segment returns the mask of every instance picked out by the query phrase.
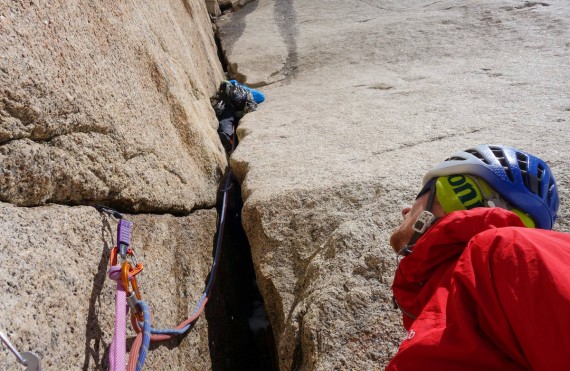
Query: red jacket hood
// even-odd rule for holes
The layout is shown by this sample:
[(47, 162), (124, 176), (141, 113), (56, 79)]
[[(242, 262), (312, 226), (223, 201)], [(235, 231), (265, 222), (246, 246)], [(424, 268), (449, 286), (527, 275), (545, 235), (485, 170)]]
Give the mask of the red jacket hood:
[(397, 269), (392, 287), (395, 300), (404, 313), (404, 325), (407, 330), (413, 321), (420, 313), (428, 301), (452, 269), (471, 238), (485, 230), (512, 226), (519, 227), (525, 226), (517, 215), (509, 211), (498, 208), (476, 208), (471, 210), (452, 212), (441, 219), (428, 230), (416, 243), (412, 253), (402, 259)]

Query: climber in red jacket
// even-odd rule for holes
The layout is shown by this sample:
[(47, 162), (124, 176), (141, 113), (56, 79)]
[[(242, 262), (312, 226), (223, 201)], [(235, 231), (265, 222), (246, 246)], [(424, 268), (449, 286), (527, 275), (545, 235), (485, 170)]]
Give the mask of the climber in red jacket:
[(457, 154), (437, 165), (424, 176), (423, 187), (412, 207), (403, 210), (404, 221), (389, 239), (392, 246), (402, 257), (397, 268), (393, 284), (394, 303), (400, 308), (408, 335), (386, 370), (570, 370), (570, 234), (550, 231), (556, 219), (559, 201), (553, 173), (545, 162), (530, 154), (510, 147), (480, 145)]

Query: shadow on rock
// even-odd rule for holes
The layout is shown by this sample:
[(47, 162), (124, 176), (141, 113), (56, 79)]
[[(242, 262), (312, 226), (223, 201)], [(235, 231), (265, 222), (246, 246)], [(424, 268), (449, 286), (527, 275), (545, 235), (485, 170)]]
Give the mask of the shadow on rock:
[[(101, 237), (103, 247), (100, 260), (97, 269), (97, 273), (93, 279), (93, 284), (89, 301), (89, 307), (87, 321), (85, 331), (85, 345), (83, 370), (96, 369), (100, 370), (109, 368), (108, 358), (109, 348), (107, 344), (102, 344), (102, 331), (99, 323), (98, 310), (100, 306), (99, 298), (105, 283), (107, 267), (110, 255), (110, 249), (108, 240), (113, 235), (112, 230), (107, 218), (103, 216), (102, 220)], [(105, 348), (102, 357), (100, 357), (101, 345)], [(94, 367), (90, 367), (91, 358), (95, 363)]]
[(297, 23), (296, 14), (294, 6), (294, 0), (279, 0), (274, 2), (274, 14), (279, 30), (287, 49), (287, 55), (286, 60), (281, 72), (285, 76), (287, 80), (294, 78), (296, 75), (297, 69), (298, 57), (296, 37), (298, 32), (296, 24)]

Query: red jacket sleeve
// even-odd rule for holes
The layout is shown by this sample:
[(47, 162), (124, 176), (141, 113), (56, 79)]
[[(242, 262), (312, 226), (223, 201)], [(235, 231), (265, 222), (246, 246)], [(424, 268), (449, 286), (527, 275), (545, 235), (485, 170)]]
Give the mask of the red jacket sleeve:
[[(548, 231), (513, 227), (489, 230), (474, 237), (469, 244), (461, 258), (454, 272), (453, 281), (457, 291), (464, 292), (472, 303), (481, 331), (485, 333), (489, 339), (510, 358), (523, 367), (536, 370), (570, 370), (570, 235)], [(466, 295), (454, 296), (454, 300), (464, 300)], [(459, 304), (450, 302), (448, 309), (451, 310)]]

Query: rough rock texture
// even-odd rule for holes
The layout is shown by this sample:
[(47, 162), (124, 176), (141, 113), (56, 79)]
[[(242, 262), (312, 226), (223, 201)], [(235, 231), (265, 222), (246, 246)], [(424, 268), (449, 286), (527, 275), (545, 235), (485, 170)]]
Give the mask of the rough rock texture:
[[(34, 208), (23, 208), (0, 202), (0, 224), (3, 230), (0, 242), (0, 259), (3, 263), (0, 273), (0, 314), (0, 327), (20, 351), (33, 351), (40, 356), (43, 369), (77, 370), (108, 369), (108, 350), (113, 334), (115, 282), (105, 278), (110, 250), (116, 241), (116, 222), (101, 215), (92, 207), (45, 206)], [(147, 215), (125, 216), (134, 223), (132, 245), (145, 267), (139, 279), (142, 296), (150, 305), (155, 326), (159, 328), (175, 326), (190, 315), (200, 297), (212, 260), (212, 239), (216, 226), (216, 209), (198, 211), (186, 217)], [(211, 368), (208, 346), (208, 324), (203, 317), (188, 335), (150, 348), (146, 369), (167, 369), (202, 370)], [(0, 369), (16, 369), (15, 358), (2, 350), (4, 354), (0, 359)], [(128, 325), (128, 345), (135, 335)]]
[(226, 160), (216, 132), (217, 122), (209, 101), (223, 75), (218, 58), (205, 3), (201, 0), (125, 2), (109, 1), (4, 2), (0, 4), (0, 143), (0, 200), (24, 206), (41, 205), (47, 203), (79, 204), (105, 202), (135, 211), (184, 212), (214, 204), (216, 187)]
[[(235, 78), (252, 87), (256, 87), (269, 84), (283, 79), (286, 72), (281, 69), (287, 62), (287, 46), (280, 37), (276, 37), (281, 30), (280, 26), (285, 16), (273, 10), (280, 7), (292, 8), (292, 0), (286, 0), (281, 2), (261, 1), (255, 1), (251, 2), (238, 12), (222, 16), (217, 23), (219, 27), (218, 33), (222, 42), (222, 49), (228, 61), (228, 72)], [(248, 15), (255, 11), (255, 19), (259, 21), (255, 26), (246, 27)]]
[(343, 184), (314, 190), (275, 194), (264, 200), (249, 198), (244, 208), (243, 221), (250, 242), (259, 285), (264, 296), (266, 306), (277, 340), (281, 369), (327, 370), (338, 369), (368, 369), (387, 360), (402, 334), (398, 324), (399, 316), (392, 308), (389, 286), (394, 259), (391, 253), (384, 245), (389, 224), (378, 211), (382, 206), (377, 200), (387, 192), (376, 183), (362, 184)]
[(205, 0), (206, 6), (209, 14), (213, 17), (217, 17), (221, 15), (221, 12), (218, 1), (216, 0)]
[(249, 4), (238, 13), (222, 17), (220, 34), (226, 56), (236, 75), (248, 84), (260, 86), (268, 98), (257, 111), (244, 117), (238, 130), (240, 144), (230, 161), (242, 184), (244, 225), (250, 241), (257, 276), (274, 329), (282, 370), (382, 369), (402, 338), (398, 312), (390, 307), (390, 282), (396, 261), (387, 243), (390, 230), (400, 222), (400, 209), (410, 203), (424, 173), (433, 165), (455, 152), (479, 143), (503, 143), (533, 152), (547, 160), (557, 176), (562, 203), (557, 230), (570, 231), (569, 211), (570, 181), (567, 153), (569, 112), (570, 7), (566, 1), (530, 2), (510, 0), (473, 2), (452, 0), (364, 1), (258, 1)]
[[(0, 330), (6, 331), (18, 350), (39, 353), (44, 370), (108, 369), (108, 350), (113, 332), (115, 284), (106, 278), (110, 247), (114, 244), (116, 223), (103, 218), (92, 207), (80, 206), (101, 203), (126, 211), (167, 213), (186, 216), (140, 214), (126, 217), (134, 221), (133, 244), (145, 266), (140, 282), (143, 298), (150, 303), (156, 327), (174, 327), (194, 310), (209, 272), (216, 225), (216, 199), (218, 183), (228, 160), (216, 132), (218, 124), (209, 100), (223, 76), (204, 0), (122, 2), (110, 1), (31, 1), (0, 2), (0, 202), (0, 309)], [(210, 369), (209, 336), (216, 318), (201, 319), (188, 335), (150, 348), (146, 369)], [(7, 354), (0, 356), (0, 370), (17, 368), (15, 358)]]

